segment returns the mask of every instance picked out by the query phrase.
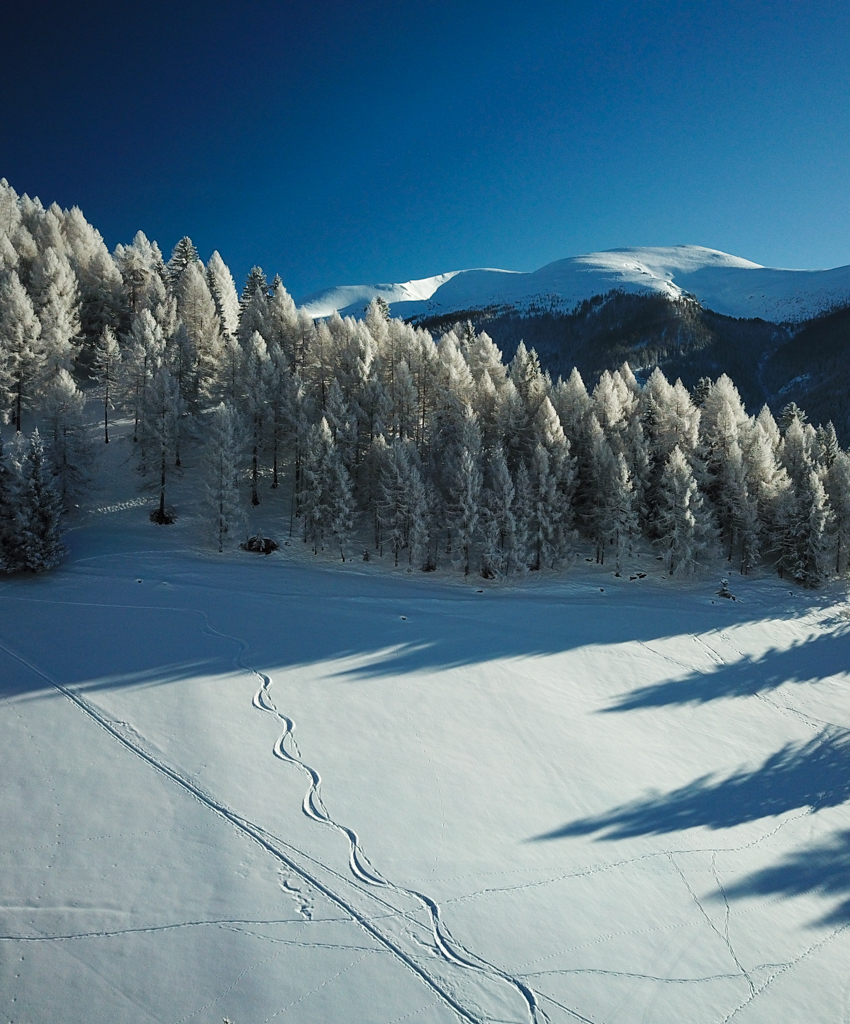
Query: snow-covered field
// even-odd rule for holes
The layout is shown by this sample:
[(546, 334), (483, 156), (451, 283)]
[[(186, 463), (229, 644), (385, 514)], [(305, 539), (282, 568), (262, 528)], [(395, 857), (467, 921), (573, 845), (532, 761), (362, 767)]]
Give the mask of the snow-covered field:
[(395, 316), (410, 318), (497, 306), (521, 311), (552, 310), (567, 312), (584, 299), (619, 288), (627, 292), (655, 292), (674, 298), (693, 294), (705, 307), (729, 316), (749, 318), (758, 317), (777, 322), (804, 320), (850, 300), (850, 266), (824, 270), (793, 270), (764, 267), (752, 261), (702, 246), (684, 245), (668, 247), (635, 247), (610, 250), (555, 261), (529, 274), (490, 269), (465, 270), (401, 284), (361, 285), (330, 288), (302, 299), (304, 307), (315, 317), (330, 316), (336, 309), (344, 315), (362, 316), (364, 307), (375, 295), (385, 298)]
[(618, 578), (589, 564), (508, 587), (385, 570), (375, 564), (316, 565), (292, 547), (269, 557), (189, 551), (189, 524), (157, 529), (132, 500), (80, 517), (65, 565), (53, 575), (0, 583), (0, 735), (4, 756), (0, 811), (0, 1012), (9, 1024), (207, 1024), (451, 1022), (594, 1022), (604, 1024), (850, 1020), (850, 612), (839, 589), (811, 596), (770, 578), (731, 582), (737, 601), (721, 600), (714, 579), (681, 586), (664, 581), (648, 555), (646, 579)]

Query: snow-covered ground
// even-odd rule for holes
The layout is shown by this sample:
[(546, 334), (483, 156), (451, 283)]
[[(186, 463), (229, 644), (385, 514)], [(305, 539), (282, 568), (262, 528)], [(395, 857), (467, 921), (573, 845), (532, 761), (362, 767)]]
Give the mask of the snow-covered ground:
[(306, 297), (302, 303), (314, 317), (328, 316), (337, 309), (344, 315), (361, 316), (366, 303), (379, 294), (390, 304), (393, 316), (409, 317), (441, 314), (493, 306), (512, 308), (525, 312), (536, 310), (570, 311), (581, 300), (616, 289), (632, 292), (658, 292), (675, 298), (692, 293), (705, 307), (734, 317), (758, 317), (778, 322), (803, 320), (850, 300), (850, 266), (826, 270), (791, 270), (768, 268), (739, 257), (700, 246), (686, 245), (662, 248), (623, 248), (555, 261), (529, 274), (496, 270), (464, 270), (403, 284), (349, 286), (332, 288)]
[[(296, 544), (268, 557), (206, 551), (191, 514), (164, 528), (148, 523), (142, 499), (99, 496), (79, 514), (64, 567), (50, 576), (0, 582), (0, 740), (4, 754), (0, 814), (0, 1014), (10, 1024), (211, 1024), (452, 1022), (594, 1022), (600, 1024), (843, 1022), (850, 1018), (850, 607), (838, 588), (811, 596), (772, 577), (731, 581), (736, 601), (719, 599), (715, 578), (674, 586), (648, 554), (642, 580), (587, 564), (507, 586), (369, 564), (316, 562)], [(120, 443), (109, 446), (116, 465), (125, 457)]]

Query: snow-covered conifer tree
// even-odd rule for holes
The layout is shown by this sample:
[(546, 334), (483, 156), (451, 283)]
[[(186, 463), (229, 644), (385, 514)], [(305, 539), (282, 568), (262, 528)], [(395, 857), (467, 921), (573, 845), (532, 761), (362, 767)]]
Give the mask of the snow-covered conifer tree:
[(451, 495), (451, 523), (455, 538), (456, 549), (459, 554), (465, 575), (469, 574), (472, 547), (475, 539), (480, 513), (480, 501), (482, 477), (475, 452), (465, 445), (461, 450), (453, 472), (453, 485)]
[(244, 395), (251, 439), (252, 465), (251, 473), (252, 489), (251, 502), (255, 506), (260, 503), (258, 488), (260, 454), (264, 440), (264, 430), (267, 422), (270, 405), (271, 362), (265, 341), (256, 330), (247, 342), (242, 370), (243, 376), (242, 390)]
[(815, 469), (811, 467), (796, 489), (795, 500), (789, 508), (789, 514), (785, 526), (781, 568), (805, 587), (817, 587), (826, 577), (828, 570), (829, 533), (831, 525), (832, 514), (820, 476)]
[(560, 526), (562, 511), (557, 488), (556, 478), (552, 471), (550, 455), (544, 445), (538, 442), (534, 450), (529, 474), (531, 489), (531, 512), (529, 536), (529, 545), (531, 553), (530, 569), (539, 570), (546, 564), (553, 568), (562, 553), (559, 546)]
[(223, 336), (216, 389), (216, 393), (221, 395), (226, 403), (239, 407), (242, 400), (242, 377), (244, 354), (241, 344), (235, 336), (227, 334)]
[(338, 546), (343, 561), (350, 536), (354, 512), (354, 505), (350, 478), (335, 447), (327, 420), (323, 419), (311, 428), (304, 460), (304, 489), (302, 511), (304, 519), (304, 540), (313, 547), (314, 554), (324, 547), (326, 539), (332, 537)]
[(748, 492), (755, 504), (755, 515), (762, 546), (773, 547), (779, 539), (780, 511), (784, 495), (791, 485), (787, 470), (780, 465), (776, 450), (776, 444), (763, 410), (748, 429), (743, 448)]
[(192, 407), (196, 407), (199, 401), (208, 401), (214, 393), (217, 374), (222, 352), (221, 321), (200, 263), (196, 261), (188, 264), (175, 280), (174, 286), (178, 305), (178, 313), (186, 332), (189, 345), (185, 348), (189, 356), (181, 389), (184, 399)]
[(357, 437), (358, 432), (356, 415), (350, 408), (338, 380), (334, 378), (329, 387), (325, 414), (331, 428), (335, 443), (347, 468), (352, 472), (356, 459)]
[(85, 430), (83, 412), (86, 399), (67, 370), (59, 369), (45, 390), (43, 401), (43, 408), (51, 461), (56, 479), (58, 495), (67, 507), (70, 498), (82, 490), (91, 462), (91, 452)]
[(497, 447), (491, 457), (489, 469), (489, 484), (482, 502), (484, 510), (484, 550), (482, 556), (482, 574), (488, 578), (497, 575), (506, 575), (515, 569), (517, 560), (516, 521), (514, 513), (515, 488), (501, 447)]
[(200, 262), (197, 250), (190, 237), (185, 236), (178, 241), (166, 266), (166, 276), (173, 289), (177, 291), (179, 281), (186, 269)]
[(182, 413), (182, 405), (178, 384), (166, 365), (161, 365), (154, 373), (145, 390), (144, 401), (144, 428), (147, 444), (152, 450), (159, 476), (159, 507), (151, 515), (151, 520), (161, 525), (173, 522), (173, 516), (166, 506), (166, 485), (171, 464), (176, 462), (179, 420)]
[(239, 340), (244, 347), (256, 331), (265, 337), (269, 330), (268, 319), (268, 305), (269, 291), (266, 278), (261, 268), (254, 266), (250, 272), (243, 290), (240, 300), (240, 309), (239, 324), (237, 333)]
[(165, 355), (165, 341), (161, 328), (150, 311), (144, 308), (132, 321), (128, 350), (122, 364), (122, 374), (121, 389), (124, 403), (132, 409), (134, 418), (133, 442), (143, 440), (144, 433), (145, 393), (155, 371), (163, 362)]
[(17, 273), (12, 270), (4, 273), (0, 279), (0, 384), (4, 405), (11, 408), (11, 417), (16, 431), (20, 431), (23, 409), (29, 406), (37, 395), (45, 363), (45, 355), (41, 340), (41, 326), (29, 297), (22, 285)]
[(525, 406), (529, 422), (533, 420), (539, 405), (547, 393), (546, 383), (540, 365), (539, 357), (534, 349), (527, 349), (525, 345), (521, 340), (509, 368), (510, 377), (516, 387)]
[(161, 300), (160, 291), (163, 287), (165, 265), (159, 248), (155, 242), (151, 243), (143, 233), (139, 230), (130, 246), (118, 245), (115, 251), (115, 261), (122, 277), (126, 291), (131, 315), (136, 315), (144, 309), (151, 309)]
[(62, 232), (65, 239), (67, 255), (77, 279), (80, 303), (80, 331), (89, 346), (94, 345), (106, 326), (117, 328), (120, 322), (125, 303), (123, 280), (115, 262), (109, 252), (100, 233), (87, 222), (82, 212), (77, 206), (63, 214)]
[(240, 418), (232, 406), (222, 403), (210, 413), (207, 423), (209, 428), (205, 450), (206, 506), (219, 552), (234, 538), (245, 522), (245, 514), (239, 491), (238, 476), (243, 447), (242, 430)]
[(657, 512), (659, 523), (657, 544), (664, 554), (666, 568), (671, 575), (688, 575), (707, 563), (715, 552), (716, 532), (687, 459), (679, 448), (675, 447), (668, 458), (660, 482)]
[(218, 252), (214, 251), (209, 260), (206, 267), (206, 280), (220, 320), (221, 333), (233, 337), (237, 335), (239, 319), (239, 298), (231, 272)]
[(504, 385), (507, 374), (507, 369), (504, 364), (501, 351), (486, 332), (482, 331), (473, 338), (467, 348), (465, 355), (474, 379), (479, 383), (484, 376), (489, 376), (494, 386), (497, 390)]
[(31, 436), (21, 464), (21, 475), (15, 524), (15, 536), (12, 548), (15, 554), (16, 566), (34, 572), (39, 572), (56, 567), (64, 551), (61, 539), (61, 501), (54, 487), (51, 468), (37, 428)]
[[(19, 478), (6, 456), (1, 438), (0, 441), (0, 572), (10, 572), (22, 567), (17, 541), (16, 521)], [(2, 197), (2, 189), (0, 189), (0, 200)]]
[(77, 279), (69, 260), (64, 252), (48, 247), (36, 259), (31, 272), (31, 291), (34, 307), (42, 327), (41, 344), (44, 353), (45, 371), (48, 378), (61, 368), (71, 371), (79, 348), (78, 337), (80, 331), (79, 302)]
[(516, 550), (516, 563), (518, 570), (523, 571), (528, 569), (530, 548), (534, 526), (534, 501), (535, 497), (530, 475), (525, 462), (521, 462), (517, 471), (515, 481), (515, 491), (514, 514)]
[(701, 419), (701, 454), (705, 461), (705, 489), (714, 506), (718, 524), (728, 543), (728, 557), (731, 562), (736, 545), (741, 544), (741, 571), (745, 573), (758, 557), (759, 526), (755, 496), (750, 493), (743, 447), (747, 433), (751, 429), (738, 392), (731, 380), (724, 374), (716, 381), (703, 403)]
[(381, 540), (393, 554), (397, 566), (400, 551), (408, 547), (410, 564), (422, 564), (427, 538), (427, 508), (425, 492), (416, 462), (415, 448), (411, 449), (411, 442), (398, 439), (387, 447), (380, 463), (379, 490), (379, 513), (381, 524)]
[(396, 365), (391, 388), (389, 390), (389, 397), (391, 406), (388, 424), (394, 436), (404, 439), (415, 438), (418, 415), (418, 397), (413, 376), (405, 359), (400, 359)]
[(850, 455), (840, 449), (836, 454), (827, 474), (826, 484), (833, 516), (833, 538), (835, 554), (834, 568), (837, 574), (845, 574), (850, 566)]
[(299, 327), (299, 317), (294, 301), (285, 288), (280, 277), (276, 276), (272, 285), (271, 296), (268, 301), (267, 312), (267, 340), (270, 346), (280, 348), (286, 357), (286, 364), (289, 371), (294, 372), (296, 365), (296, 349)]
[(505, 437), (506, 453), (510, 466), (512, 453), (516, 452), (518, 457), (528, 460), (532, 458), (536, 442), (533, 425), (536, 414), (540, 405), (547, 393), (547, 384), (535, 349), (528, 350), (521, 341), (509, 369), (510, 378), (520, 399), (520, 406), (514, 411), (513, 438)]
[(513, 381), (509, 377), (502, 388), (498, 391), (495, 412), (496, 427), (493, 436), (502, 447), (509, 469), (515, 473), (526, 458), (527, 438), (526, 434), (527, 418), (525, 405)]
[(592, 396), (594, 413), (613, 451), (621, 451), (620, 434), (625, 427), (627, 411), (623, 403), (625, 389), (620, 389), (617, 385), (616, 377), (607, 370), (601, 374)]
[(795, 420), (801, 427), (807, 423), (808, 417), (806, 413), (792, 401), (784, 406), (780, 413), (779, 424), (783, 437), (789, 428)]
[(271, 449), (272, 479), (271, 487), (276, 490), (279, 486), (279, 463), (288, 427), (288, 395), (291, 384), (287, 359), (279, 345), (272, 345), (269, 350), (269, 361), (264, 375), (268, 402), (267, 417), (269, 432), (269, 444)]
[(834, 425), (831, 420), (824, 426), (819, 426), (816, 431), (816, 437), (814, 451), (816, 460), (823, 469), (828, 471), (832, 465), (840, 449)]
[(635, 507), (634, 487), (626, 459), (622, 452), (615, 455), (601, 430), (595, 434), (594, 457), (594, 478), (596, 482), (597, 496), (591, 520), (597, 560), (602, 565), (609, 548), (613, 549), (616, 571), (620, 571), (624, 559), (631, 551), (640, 534), (639, 520)]
[(113, 409), (121, 378), (121, 365), (122, 359), (121, 350), (112, 328), (107, 325), (103, 329), (95, 347), (92, 362), (93, 375), (101, 390), (104, 412), (104, 442), (109, 444), (109, 411)]
[(794, 414), (787, 417), (787, 424), (785, 428), (782, 446), (782, 461), (794, 485), (798, 488), (804, 485), (814, 461), (814, 432), (810, 425), (804, 423), (802, 410), (797, 410), (801, 415)]

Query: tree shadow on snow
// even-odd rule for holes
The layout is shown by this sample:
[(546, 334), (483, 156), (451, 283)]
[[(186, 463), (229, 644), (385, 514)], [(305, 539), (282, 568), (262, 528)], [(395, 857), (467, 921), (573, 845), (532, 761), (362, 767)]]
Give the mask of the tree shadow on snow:
[(753, 771), (742, 770), (720, 780), (711, 775), (698, 778), (686, 786), (666, 794), (632, 802), (597, 816), (576, 820), (550, 832), (534, 837), (532, 841), (551, 840), (597, 833), (597, 838), (606, 841), (669, 833), (699, 827), (718, 829), (730, 828), (765, 817), (781, 815), (799, 808), (809, 807), (814, 810), (837, 806), (850, 799), (850, 730), (824, 730), (808, 743), (786, 745)]
[(667, 681), (636, 689), (621, 696), (616, 704), (603, 710), (607, 713), (676, 705), (699, 704), (726, 698), (753, 696), (774, 690), (786, 683), (805, 683), (814, 682), (850, 671), (850, 633), (844, 631), (819, 635), (784, 649), (773, 649), (758, 657), (746, 656), (737, 661), (719, 665), (706, 672), (694, 672), (683, 678)]
[[(836, 907), (812, 924), (827, 926), (850, 924), (850, 830), (834, 833), (831, 840), (816, 846), (807, 846), (787, 855), (779, 864), (758, 871), (736, 883), (725, 886), (725, 894), (728, 899), (778, 895), (788, 897), (815, 894), (828, 898), (842, 897)], [(722, 899), (721, 893), (711, 898)]]
[[(271, 673), (318, 666), (350, 682), (524, 659), (517, 674), (534, 674), (534, 659), (576, 650), (672, 637), (765, 618), (765, 608), (755, 602), (708, 605), (700, 591), (662, 594), (658, 588), (641, 590), (637, 583), (597, 586), (603, 577), (544, 589), (531, 586), (486, 590), (422, 579), (319, 569), (271, 562), (218, 564), (213, 561), (142, 553), (97, 558), (50, 578), (0, 582), (0, 640), (62, 684), (101, 687), (172, 682), (192, 674), (227, 675), (246, 665)], [(45, 689), (44, 679), (15, 668), (12, 684), (2, 680), (6, 660), (0, 651), (0, 692)], [(780, 618), (800, 613), (801, 599), (784, 602), (779, 596), (770, 614)]]

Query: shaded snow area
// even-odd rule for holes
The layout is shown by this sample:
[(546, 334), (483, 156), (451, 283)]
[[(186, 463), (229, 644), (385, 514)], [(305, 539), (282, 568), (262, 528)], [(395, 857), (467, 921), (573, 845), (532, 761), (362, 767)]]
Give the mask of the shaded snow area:
[(489, 307), (507, 308), (529, 313), (545, 311), (567, 312), (585, 299), (617, 289), (632, 293), (660, 293), (676, 300), (686, 294), (695, 296), (703, 306), (725, 315), (742, 318), (758, 317), (775, 322), (801, 321), (850, 301), (850, 266), (818, 271), (768, 268), (742, 258), (702, 246), (684, 245), (669, 247), (633, 247), (588, 254), (556, 261), (528, 274), (496, 270), (466, 270), (396, 285), (365, 285), (331, 288), (304, 298), (303, 305), (314, 317), (325, 317), (337, 310), (344, 315), (362, 316), (365, 304), (378, 295), (390, 304), (392, 315), (405, 318), (439, 315)]
[(0, 808), (0, 1005), (4, 1023), (208, 1024), (457, 1022), (657, 1024), (847, 1020), (850, 1011), (850, 731), (848, 610), (842, 592), (804, 594), (773, 580), (733, 581), (734, 602), (716, 596), (717, 584), (617, 578), (592, 566), (511, 587), (468, 584), (356, 566), (309, 565), (285, 551), (270, 557), (179, 552), (177, 534), (155, 528), (131, 502), (109, 508), (69, 535), (70, 558), (55, 575), (0, 583), (0, 736), (5, 757)]

